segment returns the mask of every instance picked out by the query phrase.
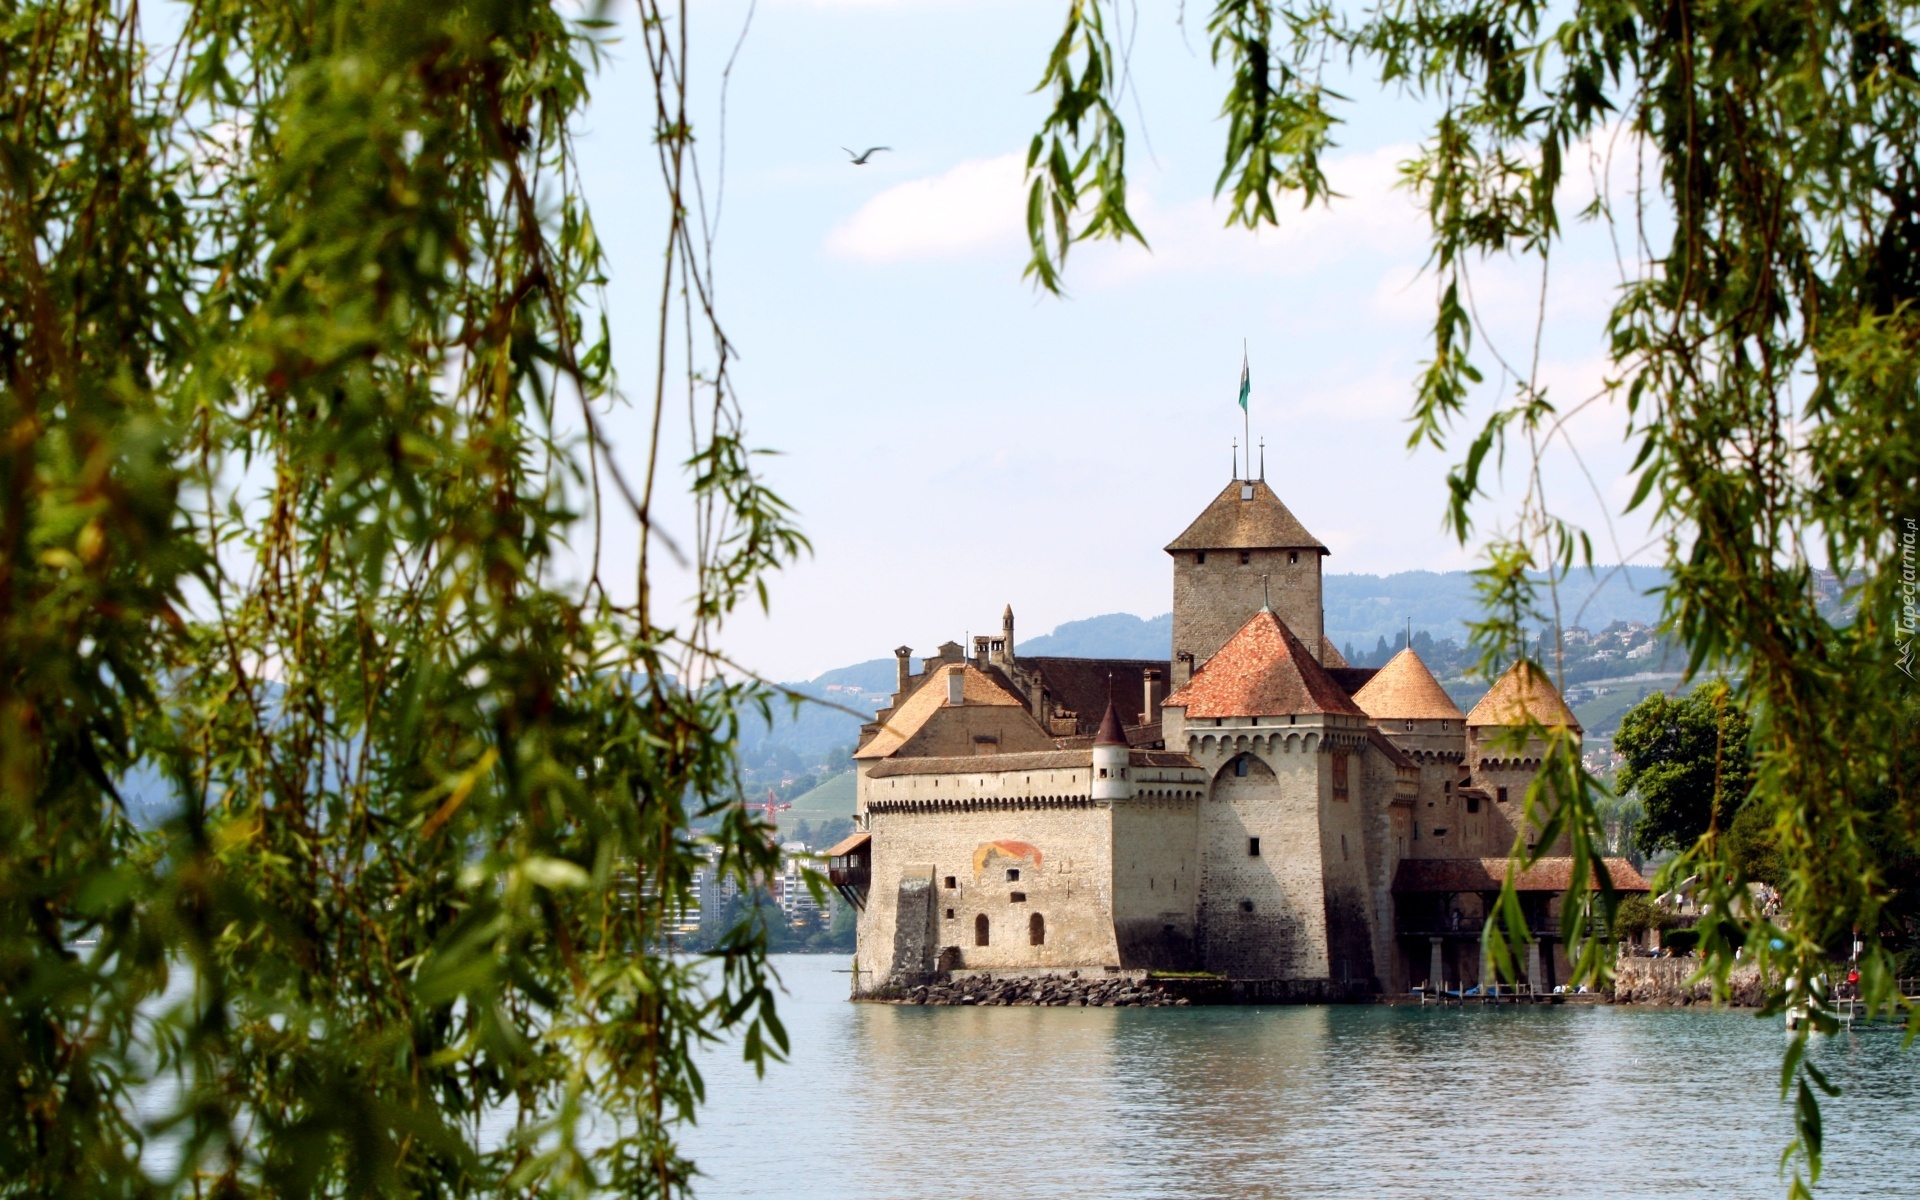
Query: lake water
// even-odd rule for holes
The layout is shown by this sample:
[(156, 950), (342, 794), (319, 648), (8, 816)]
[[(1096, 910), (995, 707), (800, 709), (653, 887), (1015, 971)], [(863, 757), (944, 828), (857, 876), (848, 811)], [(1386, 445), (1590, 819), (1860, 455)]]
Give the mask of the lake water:
[[(786, 956), (776, 960), (789, 995), (780, 1009), (793, 1040), (792, 1057), (759, 1080), (731, 1053), (706, 1064), (710, 1103), (682, 1142), (705, 1174), (698, 1197), (964, 1198), (969, 1197), (1448, 1197), (1771, 1198), (1786, 1194), (1775, 1165), (1791, 1130), (1777, 1087), (1783, 1027), (1740, 1012), (1564, 1007), (1447, 1010), (1384, 1006), (1148, 1009), (918, 1008), (849, 1003), (842, 956)], [(1818, 1196), (1873, 1198), (1920, 1195), (1920, 1055), (1900, 1051), (1898, 1035), (1881, 1032), (1818, 1040), (1812, 1055), (1846, 1092), (1826, 1102), (1827, 1165)]]

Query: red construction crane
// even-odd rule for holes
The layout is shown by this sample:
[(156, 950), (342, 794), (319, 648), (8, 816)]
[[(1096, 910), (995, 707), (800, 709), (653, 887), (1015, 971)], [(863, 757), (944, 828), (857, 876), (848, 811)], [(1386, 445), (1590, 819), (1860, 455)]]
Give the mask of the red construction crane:
[(762, 812), (769, 824), (777, 824), (778, 813), (792, 808), (791, 802), (783, 802), (778, 799), (776, 792), (769, 789), (766, 800), (758, 802), (748, 801), (745, 806), (750, 811)]

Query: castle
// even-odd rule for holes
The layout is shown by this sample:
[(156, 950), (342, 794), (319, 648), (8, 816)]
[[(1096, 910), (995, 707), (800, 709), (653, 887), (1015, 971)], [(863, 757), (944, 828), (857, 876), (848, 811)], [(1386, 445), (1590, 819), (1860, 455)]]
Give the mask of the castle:
[[(914, 673), (911, 647), (900, 646), (893, 703), (864, 728), (857, 752), (857, 832), (830, 852), (830, 880), (860, 909), (854, 991), (863, 995), (957, 970), (1014, 974), (1203, 971), (1225, 976), (1255, 999), (1338, 999), (1421, 985), (1469, 986), (1480, 978), (1483, 916), (1500, 890), (1544, 744), (1514, 729), (1581, 729), (1547, 677), (1524, 661), (1508, 670), (1469, 714), (1461, 711), (1410, 647), (1377, 670), (1350, 669), (1323, 633), (1322, 562), (1328, 553), (1262, 479), (1234, 479), (1165, 550), (1173, 558), (1173, 652), (1168, 662), (1018, 656), (1010, 606), (998, 637), (978, 636), (970, 650), (948, 641)], [(1571, 860), (1548, 857), (1518, 880), (1535, 940), (1525, 959), (1527, 981), (1548, 988), (1567, 971), (1554, 931)], [(1647, 886), (1624, 861), (1607, 861), (1616, 886), (1635, 891)]]

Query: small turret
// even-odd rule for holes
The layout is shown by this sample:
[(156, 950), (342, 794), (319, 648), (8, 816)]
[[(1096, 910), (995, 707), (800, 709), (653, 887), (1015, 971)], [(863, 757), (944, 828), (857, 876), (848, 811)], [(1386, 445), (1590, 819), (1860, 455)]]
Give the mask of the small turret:
[(1133, 791), (1129, 773), (1129, 747), (1119, 715), (1110, 698), (1092, 749), (1092, 775), (1090, 796), (1093, 801), (1120, 801), (1132, 799)]
[(1009, 603), (1003, 612), (1002, 629), (1003, 648), (1001, 661), (1006, 664), (1012, 664), (1015, 658), (1014, 647), (1014, 614)]

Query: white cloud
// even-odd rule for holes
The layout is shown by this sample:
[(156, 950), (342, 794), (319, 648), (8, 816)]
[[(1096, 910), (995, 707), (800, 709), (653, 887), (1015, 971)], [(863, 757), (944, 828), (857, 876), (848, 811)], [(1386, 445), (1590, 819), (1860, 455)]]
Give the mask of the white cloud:
[(873, 197), (830, 235), (827, 248), (837, 256), (875, 263), (894, 263), (967, 256), (990, 250), (1018, 247), (1024, 235), (1022, 227), (1023, 157), (1016, 153), (993, 158), (966, 160), (939, 175), (898, 184)]
[(1302, 209), (1290, 203), (1279, 211), (1280, 224), (1251, 230), (1226, 226), (1227, 201), (1210, 196), (1159, 207), (1150, 182), (1129, 192), (1136, 220), (1152, 246), (1150, 252), (1133, 244), (1089, 248), (1093, 277), (1097, 283), (1118, 284), (1154, 274), (1224, 272), (1295, 277), (1351, 263), (1357, 253), (1417, 264), (1424, 252), (1426, 226), (1414, 198), (1399, 186), (1399, 162), (1414, 151), (1410, 145), (1392, 145), (1368, 152), (1337, 154), (1326, 159), (1324, 168), (1336, 198)]

